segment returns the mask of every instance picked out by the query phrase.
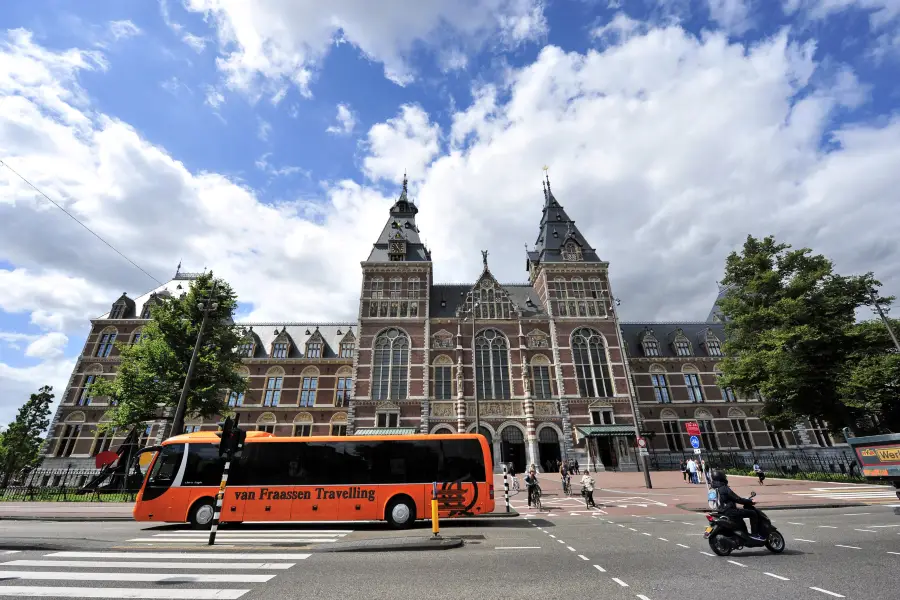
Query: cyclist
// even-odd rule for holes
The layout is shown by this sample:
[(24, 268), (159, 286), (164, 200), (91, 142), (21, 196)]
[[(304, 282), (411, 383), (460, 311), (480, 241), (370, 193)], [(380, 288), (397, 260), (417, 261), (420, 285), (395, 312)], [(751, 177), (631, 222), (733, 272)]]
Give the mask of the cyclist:
[(528, 506), (531, 507), (532, 505), (534, 493), (538, 487), (538, 481), (535, 469), (531, 468), (525, 477), (525, 482), (527, 487), (528, 497)]
[(569, 474), (567, 466), (565, 462), (563, 462), (560, 468), (560, 477), (561, 475), (563, 494), (569, 494)]
[(581, 479), (581, 483), (587, 506), (592, 507), (596, 507), (593, 497), (593, 493), (595, 485), (595, 481), (590, 475), (589, 471), (586, 469)]

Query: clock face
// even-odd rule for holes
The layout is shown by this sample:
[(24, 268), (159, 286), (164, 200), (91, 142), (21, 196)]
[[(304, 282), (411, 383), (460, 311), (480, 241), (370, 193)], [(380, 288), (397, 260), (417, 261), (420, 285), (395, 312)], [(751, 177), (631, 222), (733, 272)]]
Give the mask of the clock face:
[(401, 242), (392, 242), (391, 245), (391, 252), (394, 253), (403, 253), (404, 251), (403, 243)]

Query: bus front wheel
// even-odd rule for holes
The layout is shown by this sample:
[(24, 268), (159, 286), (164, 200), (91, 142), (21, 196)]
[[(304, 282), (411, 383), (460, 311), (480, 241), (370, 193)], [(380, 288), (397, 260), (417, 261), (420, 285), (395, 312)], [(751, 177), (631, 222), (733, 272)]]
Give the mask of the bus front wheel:
[(213, 520), (215, 510), (213, 499), (205, 498), (194, 504), (189, 514), (189, 522), (194, 529), (210, 529)]
[(406, 496), (400, 496), (391, 500), (386, 509), (385, 514), (385, 519), (392, 528), (399, 529), (405, 529), (412, 526), (416, 518), (415, 505), (412, 499)]

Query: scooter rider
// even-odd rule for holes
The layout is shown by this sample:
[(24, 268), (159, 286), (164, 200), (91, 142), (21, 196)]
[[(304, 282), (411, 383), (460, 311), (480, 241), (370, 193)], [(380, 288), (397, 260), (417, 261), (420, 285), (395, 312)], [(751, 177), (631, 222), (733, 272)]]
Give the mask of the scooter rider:
[(724, 471), (715, 468), (711, 473), (711, 487), (717, 491), (720, 510), (727, 516), (741, 519), (745, 518), (749, 519), (751, 527), (750, 537), (758, 541), (763, 541), (763, 538), (758, 534), (759, 516), (756, 510), (745, 508), (738, 508), (738, 505), (744, 506), (753, 504), (752, 499), (739, 497), (728, 485), (728, 480)]

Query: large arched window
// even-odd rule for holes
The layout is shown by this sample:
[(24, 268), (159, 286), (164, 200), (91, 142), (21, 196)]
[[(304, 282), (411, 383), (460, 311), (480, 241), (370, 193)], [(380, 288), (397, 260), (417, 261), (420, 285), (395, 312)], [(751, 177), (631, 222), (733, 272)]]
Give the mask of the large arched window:
[(408, 389), (407, 381), (409, 358), (409, 339), (405, 333), (397, 329), (393, 328), (383, 332), (376, 338), (374, 352), (374, 363), (372, 389), (372, 398), (376, 400), (402, 400), (407, 398)]
[(584, 327), (575, 331), (572, 338), (574, 362), (578, 381), (578, 386), (581, 397), (591, 398), (614, 396), (614, 391), (607, 363), (605, 346), (602, 338), (598, 332)]
[(488, 329), (478, 333), (475, 342), (476, 387), (478, 399), (507, 399), (511, 397), (509, 376), (507, 342), (502, 333), (492, 329)]

